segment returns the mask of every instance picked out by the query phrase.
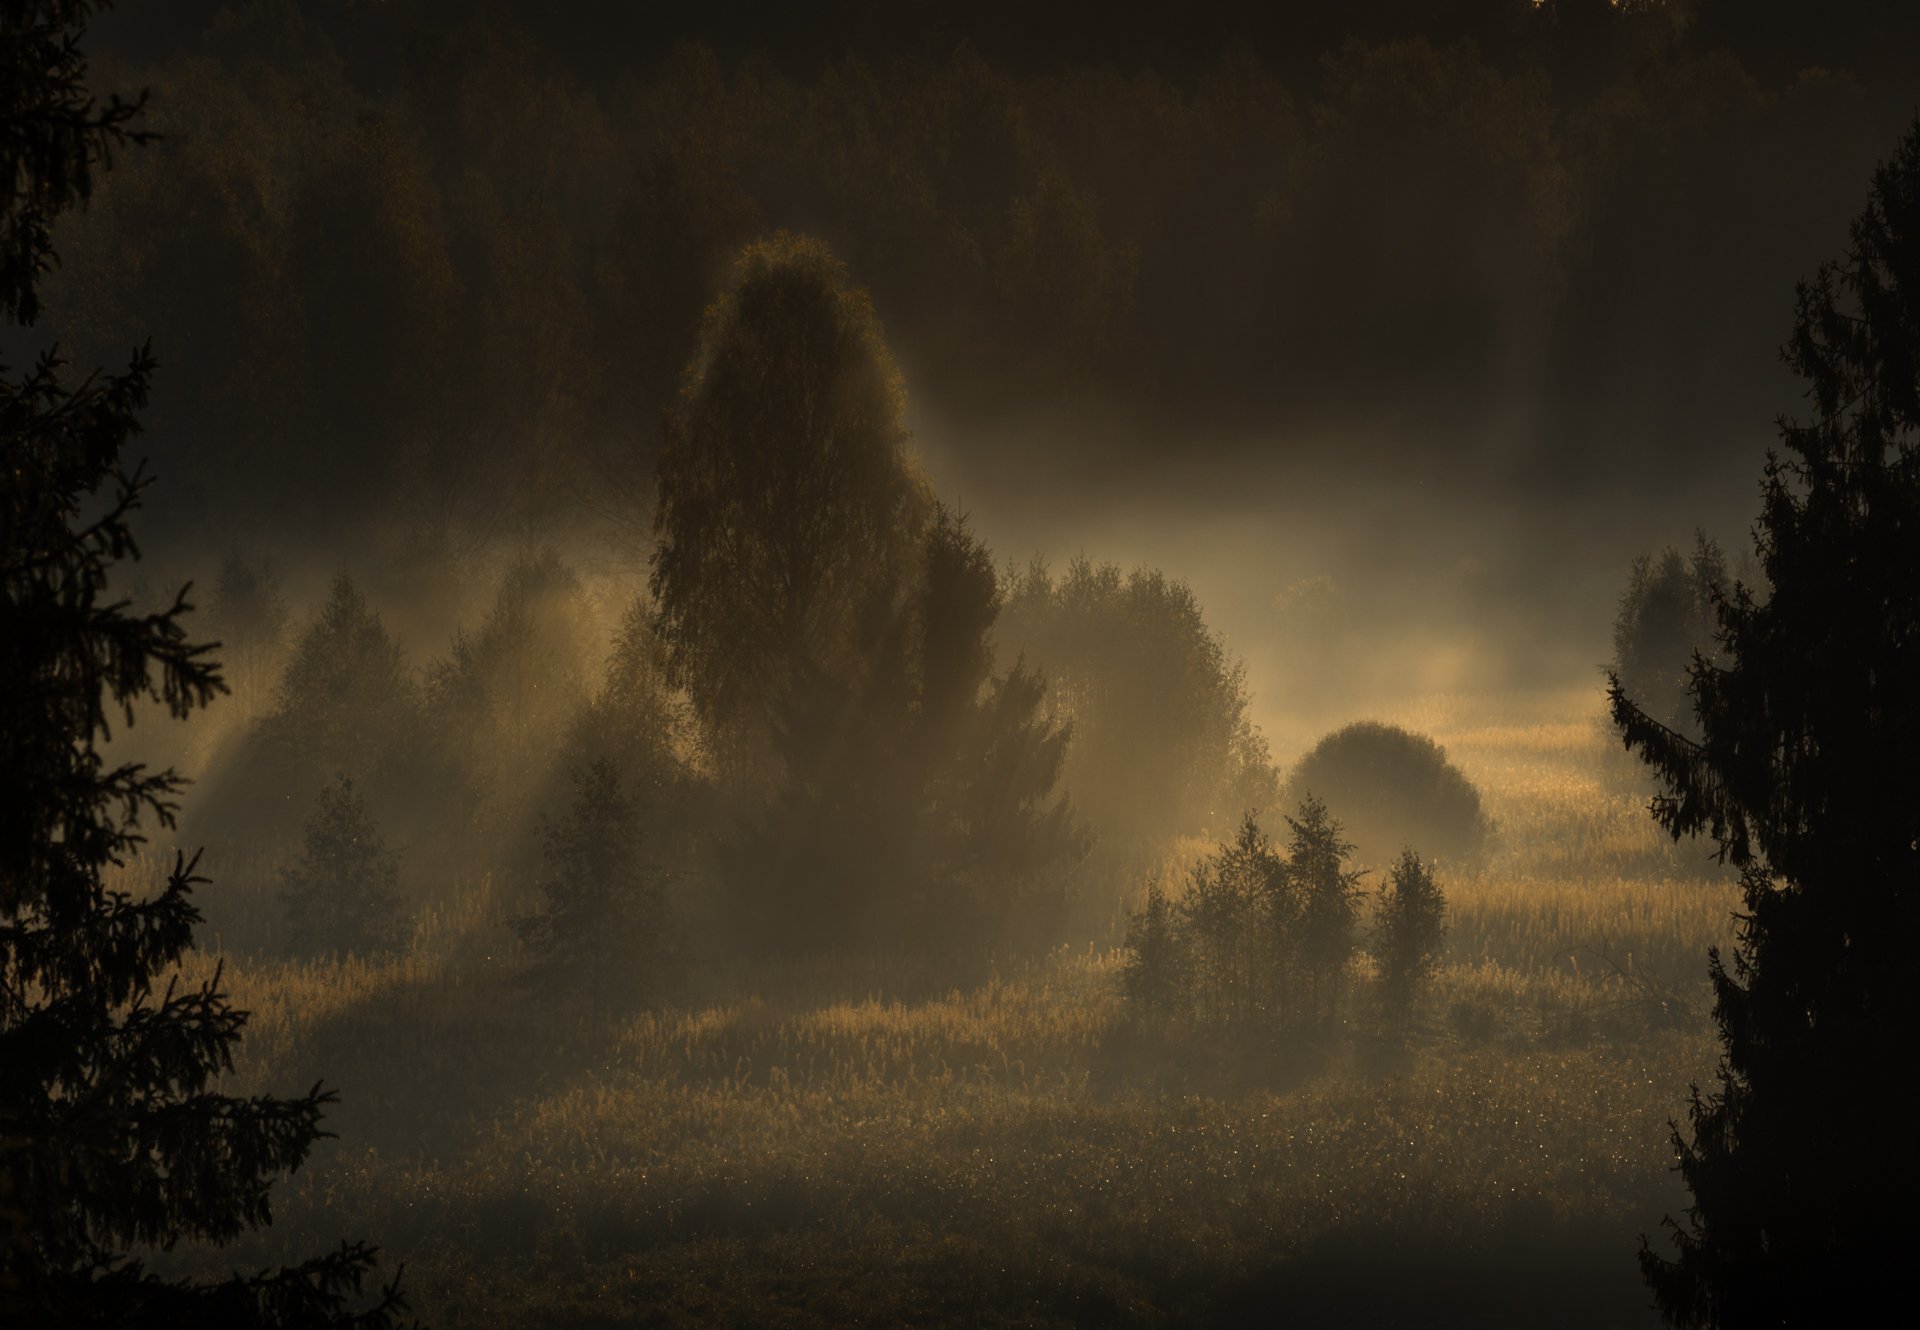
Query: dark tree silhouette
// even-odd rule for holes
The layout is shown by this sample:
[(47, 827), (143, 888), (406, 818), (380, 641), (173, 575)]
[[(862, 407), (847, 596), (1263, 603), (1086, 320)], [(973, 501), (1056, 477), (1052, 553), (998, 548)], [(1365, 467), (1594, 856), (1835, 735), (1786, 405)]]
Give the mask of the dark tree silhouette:
[(619, 770), (611, 760), (601, 759), (572, 772), (575, 797), (566, 815), (545, 827), (546, 870), (541, 882), (543, 900), (539, 910), (513, 922), (533, 958), (528, 981), (547, 991), (580, 991), (598, 1008), (643, 1001), (660, 990), (664, 957), (663, 901), (658, 871), (645, 860), (634, 802), (622, 788)]
[(1263, 1006), (1277, 1024), (1290, 1018), (1297, 1003), (1295, 966), (1300, 954), (1298, 930), (1302, 905), (1291, 870), (1250, 812), (1244, 817), (1234, 837), (1192, 870), (1188, 893), (1178, 905), (1178, 916), (1192, 959), (1188, 969), (1194, 985), (1194, 1007), (1207, 1020), (1248, 1019)]
[(1323, 1024), (1331, 1024), (1338, 1016), (1345, 979), (1356, 949), (1362, 871), (1347, 868), (1354, 846), (1345, 840), (1341, 823), (1331, 816), (1325, 804), (1309, 795), (1299, 804), (1298, 815), (1286, 817), (1290, 832), (1288, 852), (1289, 873), (1299, 900), (1300, 955), (1312, 979), (1314, 1011)]
[(1697, 1327), (1867, 1324), (1906, 1297), (1911, 1254), (1920, 1232), (1920, 1157), (1907, 1096), (1881, 1077), (1904, 1062), (1920, 1006), (1911, 972), (1914, 938), (1920, 935), (1920, 783), (1920, 121), (1874, 180), (1845, 257), (1800, 286), (1796, 329), (1783, 355), (1808, 383), (1813, 418), (1780, 423), (1783, 454), (1768, 458), (1754, 543), (1765, 575), (1764, 593), (1740, 584), (1718, 601), (1720, 663), (1696, 655), (1688, 685), (1700, 739), (1686, 739), (1637, 705), (1617, 675), (1610, 683), (1614, 722), (1665, 784), (1652, 813), (1676, 837), (1706, 831), (1742, 874), (1744, 902), (1732, 962), (1709, 958), (1724, 1056), (1712, 1091), (1692, 1091), (1690, 1134), (1674, 1133), (1680, 1170), (1693, 1196), (1685, 1221), (1671, 1222), (1674, 1256), (1643, 1248), (1642, 1266), (1668, 1320)]
[(300, 635), (277, 688), (274, 709), (267, 718), (262, 733), (275, 752), (303, 780), (343, 772), (363, 778), (371, 776), (399, 735), (409, 728), (418, 702), (398, 645), (353, 581), (343, 573), (335, 578), (328, 598)]
[[(230, 1006), (218, 982), (156, 984), (192, 948), (194, 863), (178, 856), (157, 894), (122, 891), (109, 876), (142, 844), (142, 825), (171, 826), (180, 777), (110, 760), (102, 751), (112, 711), (131, 724), (136, 706), (152, 702), (184, 717), (224, 688), (209, 648), (187, 640), (185, 590), (161, 611), (138, 614), (107, 591), (111, 572), (139, 554), (128, 523), (147, 481), (119, 463), (146, 399), (152, 359), (141, 351), (123, 374), (66, 384), (51, 353), (22, 379), (0, 375), (0, 668), (0, 776), (0, 1325), (390, 1326), (402, 1307), (393, 1287), (362, 1315), (346, 1305), (373, 1265), (373, 1249), (357, 1243), (291, 1269), (209, 1285), (163, 1279), (124, 1255), (130, 1245), (229, 1239), (268, 1220), (270, 1182), (306, 1159), (330, 1094), (317, 1087), (301, 1098), (233, 1098), (208, 1089), (231, 1060), (247, 1015)], [(19, 323), (37, 314), (35, 283), (54, 261), (49, 229), (56, 215), (86, 198), (92, 173), (125, 141), (136, 104), (99, 105), (88, 91), (80, 31), (98, 6), (79, 0), (29, 0), (0, 14), (0, 309)]]
[(816, 672), (856, 685), (858, 617), (905, 584), (931, 504), (924, 480), (907, 456), (903, 382), (866, 295), (850, 284), (844, 266), (818, 241), (782, 235), (744, 250), (730, 288), (708, 311), (660, 459), (652, 585), (675, 682), (688, 688), (726, 763), (751, 768), (766, 758), (777, 709)]
[(1410, 1021), (1419, 992), (1437, 965), (1440, 943), (1445, 927), (1446, 901), (1430, 867), (1413, 849), (1406, 849), (1389, 871), (1374, 927), (1373, 950), (1379, 969), (1383, 1013), (1390, 1024), (1403, 1028)]
[(961, 519), (936, 504), (920, 545), (918, 568), (897, 609), (881, 598), (870, 604), (858, 637), (860, 669), (851, 679), (816, 667), (801, 675), (777, 713), (778, 749), (784, 773), (736, 876), (749, 888), (744, 910), (784, 941), (906, 943), (972, 956), (1015, 931), (1046, 932), (1046, 910), (1060, 906), (1054, 870), (1083, 856), (1089, 841), (1058, 787), (1070, 732), (1046, 715), (1043, 682), (1019, 663), (996, 675), (991, 633), (999, 603), (990, 556)]
[(304, 828), (304, 845), (299, 859), (282, 872), (281, 900), (286, 915), (289, 949), (300, 953), (373, 955), (397, 949), (405, 931), (398, 889), (399, 857), (380, 837), (351, 778), (344, 775), (322, 789)]
[(1130, 912), (1125, 944), (1127, 954), (1122, 973), (1122, 991), (1128, 1010), (1135, 1018), (1154, 1019), (1184, 1015), (1189, 999), (1191, 954), (1175, 912), (1158, 881), (1150, 881), (1141, 910)]

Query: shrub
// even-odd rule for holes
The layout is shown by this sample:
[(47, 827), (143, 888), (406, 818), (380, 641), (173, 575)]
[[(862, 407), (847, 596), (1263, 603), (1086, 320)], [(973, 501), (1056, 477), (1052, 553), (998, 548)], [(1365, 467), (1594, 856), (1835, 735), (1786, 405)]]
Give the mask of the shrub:
[(1361, 721), (1327, 735), (1294, 767), (1285, 796), (1293, 804), (1312, 796), (1323, 800), (1352, 838), (1358, 859), (1381, 865), (1406, 844), (1418, 844), (1440, 861), (1471, 861), (1483, 854), (1492, 829), (1476, 787), (1448, 760), (1444, 749), (1427, 737), (1381, 722)]

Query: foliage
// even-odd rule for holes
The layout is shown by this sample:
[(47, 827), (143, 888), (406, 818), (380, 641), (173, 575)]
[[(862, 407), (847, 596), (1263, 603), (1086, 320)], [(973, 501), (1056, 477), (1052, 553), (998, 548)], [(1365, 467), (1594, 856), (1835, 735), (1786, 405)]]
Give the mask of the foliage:
[(1297, 816), (1289, 815), (1288, 869), (1293, 891), (1297, 893), (1301, 959), (1312, 980), (1312, 1008), (1323, 1025), (1331, 1025), (1339, 1014), (1345, 978), (1355, 956), (1361, 893), (1358, 884), (1365, 871), (1346, 867), (1355, 847), (1343, 838), (1342, 824), (1331, 817), (1325, 804), (1309, 794), (1299, 805)]
[(659, 871), (645, 860), (638, 813), (613, 761), (603, 759), (571, 772), (575, 799), (562, 819), (548, 823), (544, 836), (546, 869), (540, 883), (542, 908), (513, 922), (534, 960), (526, 977), (544, 991), (583, 991), (596, 1006), (623, 1007), (659, 995), (667, 956), (667, 938)]
[(571, 767), (589, 767), (600, 760), (613, 763), (623, 787), (633, 793), (639, 820), (657, 851), (689, 855), (705, 830), (693, 812), (703, 780), (699, 731), (687, 695), (668, 684), (665, 647), (654, 628), (652, 604), (644, 594), (634, 598), (621, 618), (599, 687), (571, 721), (562, 749), (563, 761)]
[[(52, 352), (23, 378), (0, 377), (0, 751), (0, 1071), (0, 1320), (10, 1325), (390, 1326), (403, 1308), (395, 1288), (358, 1315), (348, 1306), (373, 1264), (374, 1251), (360, 1243), (284, 1270), (207, 1285), (165, 1278), (126, 1256), (129, 1247), (231, 1239), (268, 1221), (270, 1183), (307, 1159), (331, 1095), (317, 1086), (300, 1098), (236, 1097), (210, 1088), (231, 1067), (247, 1014), (230, 1005), (218, 971), (182, 984), (177, 969), (193, 955), (195, 862), (177, 854), (158, 891), (138, 895), (109, 886), (109, 875), (140, 847), (144, 826), (172, 827), (181, 777), (104, 757), (111, 712), (131, 726), (136, 707), (152, 703), (181, 718), (208, 704), (224, 684), (207, 648), (187, 638), (185, 589), (158, 611), (140, 614), (104, 593), (113, 570), (139, 555), (129, 524), (148, 481), (119, 460), (146, 404), (152, 358), (139, 351), (124, 373), (68, 385)], [(26, 323), (38, 312), (36, 285), (54, 261), (49, 229), (56, 215), (85, 198), (111, 148), (138, 137), (128, 126), (138, 104), (94, 101), (78, 34), (98, 7), (83, 0), (36, 0), (8, 7), (0, 31), (0, 313)]]
[(1188, 1000), (1190, 956), (1172, 906), (1157, 879), (1149, 882), (1142, 909), (1130, 914), (1125, 942), (1126, 958), (1122, 972), (1122, 993), (1129, 1011), (1137, 1017), (1151, 1020), (1181, 1015)]
[(1642, 556), (1634, 561), (1617, 611), (1613, 633), (1614, 657), (1609, 668), (1646, 714), (1672, 729), (1688, 732), (1692, 720), (1687, 678), (1697, 653), (1712, 660), (1717, 626), (1716, 604), (1729, 590), (1725, 559), (1715, 541), (1698, 532), (1690, 558), (1671, 545), (1656, 557)]
[(1056, 794), (1070, 736), (1043, 709), (1044, 685), (1021, 665), (996, 675), (990, 634), (999, 608), (990, 558), (961, 518), (936, 505), (908, 598), (897, 610), (869, 612), (859, 656), (866, 666), (852, 683), (818, 668), (804, 675), (779, 713), (779, 750), (784, 774), (735, 871), (749, 893), (743, 903), (762, 930), (793, 943), (909, 944), (978, 959), (990, 947), (1029, 933), (1035, 941), (1057, 926), (1062, 871), (1084, 855), (1088, 841), (1067, 798)]
[(1261, 1022), (1273, 1029), (1332, 1024), (1339, 1018), (1346, 974), (1355, 956), (1360, 872), (1346, 867), (1351, 848), (1322, 804), (1308, 799), (1288, 821), (1292, 836), (1283, 855), (1248, 814), (1234, 837), (1190, 870), (1187, 891), (1170, 905), (1154, 883), (1143, 908), (1129, 914), (1125, 990), (1135, 1016), (1166, 1014), (1208, 1025)]
[(329, 596), (298, 638), (277, 686), (273, 708), (261, 725), (261, 738), (295, 779), (341, 772), (364, 779), (379, 774), (389, 755), (412, 730), (420, 701), (397, 643), (354, 582), (343, 573), (335, 578)]
[(1063, 781), (1104, 843), (1152, 846), (1186, 834), (1221, 831), (1247, 809), (1264, 810), (1275, 799), (1275, 781), (1265, 740), (1250, 720), (1244, 665), (1232, 660), (1218, 634), (1209, 628), (1189, 585), (1148, 568), (1123, 573), (1117, 566), (1076, 558), (1058, 578), (1037, 562), (1008, 574), (999, 634), (1005, 655), (1018, 654), (1048, 678), (1050, 707), (1075, 728)]
[(1673, 1256), (1643, 1247), (1642, 1268), (1670, 1322), (1706, 1326), (1830, 1324), (1870, 1319), (1899, 1294), (1920, 1162), (1903, 1095), (1878, 1092), (1861, 1078), (1898, 1054), (1920, 1014), (1910, 973), (1912, 940), (1920, 926), (1920, 689), (1920, 280), (1920, 122), (1877, 171), (1845, 256), (1802, 285), (1787, 361), (1808, 382), (1813, 419), (1781, 423), (1782, 455), (1768, 457), (1754, 542), (1765, 576), (1765, 599), (1741, 584), (1716, 600), (1721, 661), (1697, 659), (1687, 684), (1700, 739), (1684, 737), (1639, 706), (1618, 674), (1609, 685), (1614, 720), (1628, 744), (1654, 768), (1666, 790), (1653, 804), (1655, 820), (1677, 837), (1706, 831), (1742, 876), (1743, 909), (1731, 962), (1709, 952), (1722, 1057), (1712, 1090), (1692, 1093), (1689, 1133), (1674, 1132), (1680, 1170), (1693, 1199), (1685, 1220), (1672, 1222)]
[(1417, 999), (1438, 966), (1441, 942), (1446, 926), (1447, 902), (1430, 865), (1408, 848), (1392, 866), (1375, 915), (1371, 950), (1378, 967), (1382, 1007), (1389, 1023), (1402, 1028), (1410, 1022)]
[(282, 870), (280, 895), (285, 915), (289, 950), (305, 954), (369, 956), (397, 949), (404, 940), (405, 920), (398, 891), (399, 855), (385, 846), (351, 777), (342, 776), (322, 789), (304, 827), (304, 845), (298, 861)]
[(674, 412), (657, 474), (658, 500), (652, 584), (673, 681), (688, 690), (726, 766), (763, 771), (778, 709), (812, 671), (860, 687), (861, 664), (855, 652), (860, 617), (889, 612), (907, 579), (930, 507), (924, 481), (907, 456), (904, 386), (866, 294), (850, 285), (844, 268), (821, 242), (785, 234), (743, 250), (727, 292), (709, 309)]
[(654, 636), (633, 649), (661, 647), (669, 682), (688, 693), (729, 798), (745, 813), (746, 832), (733, 838), (728, 872), (745, 932), (779, 948), (916, 941), (977, 958), (985, 949), (1059, 904), (1057, 869), (1086, 848), (1066, 800), (1055, 798), (1069, 732), (1044, 715), (1042, 683), (1020, 663), (996, 675), (991, 635), (1000, 606), (990, 558), (962, 520), (936, 504), (906, 450), (903, 385), (867, 298), (821, 243), (782, 235), (743, 252), (730, 290), (710, 309), (660, 466)]
[(1398, 847), (1414, 842), (1444, 861), (1471, 861), (1483, 854), (1492, 828), (1477, 789), (1448, 759), (1445, 750), (1428, 737), (1378, 721), (1360, 721), (1326, 735), (1295, 765), (1286, 785), (1286, 799), (1297, 802), (1311, 796), (1322, 799), (1352, 833), (1360, 856), (1369, 863), (1385, 864)]
[(424, 779), (423, 767), (436, 754), (423, 742), (421, 694), (396, 641), (353, 580), (342, 573), (286, 652), (269, 709), (236, 737), (231, 751), (216, 767), (194, 812), (194, 828), (226, 836), (260, 837), (271, 843), (290, 841), (298, 834), (297, 815), (320, 785), (341, 776), (350, 777), (383, 809), (424, 809), (419, 793), (454, 788), (444, 771)]
[(1276, 1023), (1290, 1019), (1298, 996), (1295, 970), (1300, 957), (1301, 898), (1289, 864), (1279, 856), (1250, 814), (1243, 821), (1234, 840), (1192, 870), (1188, 893), (1180, 903), (1182, 921), (1194, 955), (1192, 1002), (1199, 1019), (1211, 1022), (1245, 1020), (1264, 1009)]

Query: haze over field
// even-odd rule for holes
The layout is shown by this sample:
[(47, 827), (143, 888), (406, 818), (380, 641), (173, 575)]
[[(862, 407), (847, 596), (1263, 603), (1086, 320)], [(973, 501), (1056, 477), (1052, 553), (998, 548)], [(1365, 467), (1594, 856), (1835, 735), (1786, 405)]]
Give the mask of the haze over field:
[(1884, 940), (1912, 931), (1913, 587), (1919, 586), (1920, 8), (1890, 0), (1478, 0), (1311, 3), (540, 3), (529, 0), (26, 0), (0, 19), (0, 426), (15, 464), (0, 482), (0, 805), (1, 1021), (0, 1166), (0, 1314), (280, 1326), (730, 1325), (1719, 1325), (1810, 1324), (1901, 1270), (1914, 1220), (1875, 1209), (1916, 1166), (1872, 1101), (1857, 1160), (1796, 1155), (1833, 1128), (1826, 1095), (1913, 1013)]

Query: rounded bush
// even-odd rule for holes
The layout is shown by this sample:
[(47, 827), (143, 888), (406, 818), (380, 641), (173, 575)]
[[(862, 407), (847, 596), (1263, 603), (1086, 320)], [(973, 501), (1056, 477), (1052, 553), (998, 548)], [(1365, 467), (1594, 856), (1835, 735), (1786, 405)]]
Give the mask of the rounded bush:
[(1411, 847), (1426, 858), (1468, 863), (1483, 854), (1491, 830), (1477, 788), (1448, 760), (1444, 749), (1429, 738), (1386, 723), (1362, 720), (1327, 735), (1293, 768), (1286, 792), (1287, 806), (1296, 806), (1308, 793), (1320, 798), (1341, 823), (1360, 860), (1378, 865), (1389, 863), (1404, 848)]

